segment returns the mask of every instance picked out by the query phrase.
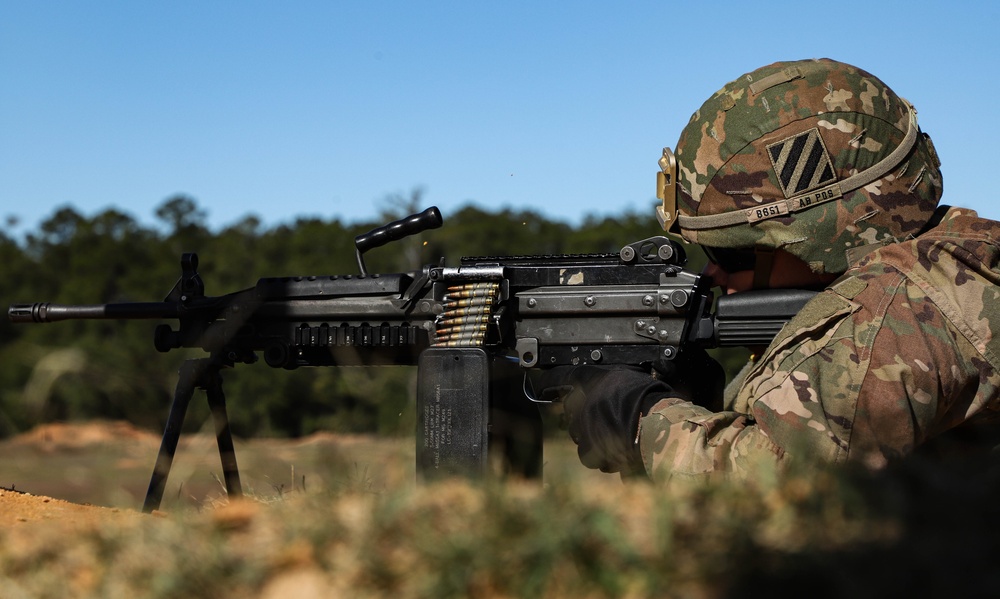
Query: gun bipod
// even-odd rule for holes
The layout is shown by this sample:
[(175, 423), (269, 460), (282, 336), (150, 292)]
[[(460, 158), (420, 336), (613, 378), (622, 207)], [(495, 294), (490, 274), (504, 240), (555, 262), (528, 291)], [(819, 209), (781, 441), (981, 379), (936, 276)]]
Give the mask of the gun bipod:
[(230, 499), (242, 497), (242, 490), (225, 401), (220, 370), (224, 365), (214, 358), (188, 359), (180, 367), (178, 381), (142, 510), (145, 514), (159, 509), (166, 483), (178, 443), (186, 412), (196, 388), (205, 390), (215, 428), (227, 493)]

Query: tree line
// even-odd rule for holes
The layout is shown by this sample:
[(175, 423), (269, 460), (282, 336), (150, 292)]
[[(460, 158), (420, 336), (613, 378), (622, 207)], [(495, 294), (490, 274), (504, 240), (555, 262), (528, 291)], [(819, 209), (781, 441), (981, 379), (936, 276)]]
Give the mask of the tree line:
[[(185, 252), (197, 252), (207, 295), (220, 295), (253, 286), (260, 277), (357, 273), (354, 236), (421, 209), (418, 194), (381, 211), (378, 221), (346, 223), (338, 219), (300, 218), (291, 223), (266, 227), (252, 214), (214, 233), (206, 224), (206, 214), (190, 196), (170, 197), (155, 210), (162, 227), (144, 226), (126, 213), (112, 208), (90, 217), (65, 206), (19, 240), (0, 231), (0, 297), (4, 305), (40, 301), (74, 304), (163, 300), (180, 274), (180, 255)], [(0, 438), (15, 434), (39, 422), (98, 418), (121, 419), (153, 429), (161, 429), (172, 397), (180, 362), (203, 354), (182, 350), (160, 355), (152, 346), (153, 321), (69, 321), (48, 325), (14, 325), (0, 318)], [(259, 364), (224, 371), (225, 387), (234, 433), (241, 436), (300, 436), (319, 430), (412, 434), (413, 368), (308, 368), (285, 372)], [(463, 256), (617, 252), (623, 244), (659, 233), (651, 214), (626, 211), (614, 217), (588, 216), (577, 226), (551, 220), (534, 211), (503, 209), (489, 211), (469, 204), (446, 216), (444, 227), (374, 249), (365, 256), (369, 272), (402, 272), (441, 260), (454, 264)], [(207, 420), (208, 409), (198, 397), (192, 402), (187, 424), (194, 427)], [(699, 254), (690, 261), (697, 268)]]

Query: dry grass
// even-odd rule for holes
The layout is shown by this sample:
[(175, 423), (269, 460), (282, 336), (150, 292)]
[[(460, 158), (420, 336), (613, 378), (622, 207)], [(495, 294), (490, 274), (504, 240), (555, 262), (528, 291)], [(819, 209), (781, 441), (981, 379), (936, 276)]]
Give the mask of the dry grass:
[(257, 489), (249, 500), (229, 504), (217, 491), (206, 499), (175, 502), (165, 517), (120, 518), (69, 528), (56, 522), (0, 528), (0, 597), (264, 597), (657, 597), (826, 596), (879, 597), (895, 595), (927, 596), (938, 591), (956, 596), (990, 595), (1000, 587), (991, 561), (998, 547), (988, 526), (995, 515), (1000, 479), (992, 465), (912, 462), (878, 475), (839, 471), (810, 471), (744, 485), (723, 481), (706, 484), (622, 484), (613, 477), (587, 471), (574, 463), (571, 447), (556, 442), (548, 452), (545, 484), (517, 482), (477, 484), (457, 480), (422, 486), (412, 483), (412, 453), (406, 444), (353, 438), (353, 453), (331, 436), (294, 444), (271, 441), (249, 444), (275, 459), (297, 459), (296, 472), (306, 476), (305, 489), (288, 473), (279, 484)]

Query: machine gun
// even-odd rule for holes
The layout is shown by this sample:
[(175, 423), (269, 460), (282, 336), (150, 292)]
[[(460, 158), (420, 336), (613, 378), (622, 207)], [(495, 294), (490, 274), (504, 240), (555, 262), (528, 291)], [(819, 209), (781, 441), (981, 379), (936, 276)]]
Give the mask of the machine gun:
[(814, 293), (795, 290), (759, 291), (714, 298), (702, 276), (684, 269), (687, 260), (682, 245), (661, 236), (626, 244), (618, 253), (464, 258), (456, 268), (438, 264), (407, 273), (370, 274), (365, 267), (364, 253), (376, 247), (442, 225), (441, 213), (434, 207), (355, 237), (360, 274), (262, 278), (251, 288), (220, 296), (206, 296), (195, 253), (182, 255), (180, 278), (162, 302), (70, 306), (44, 303), (10, 305), (10, 321), (43, 323), (74, 319), (153, 319), (177, 321), (177, 327), (161, 323), (155, 328), (154, 345), (161, 353), (177, 348), (201, 348), (209, 357), (185, 361), (182, 367), (143, 508), (147, 512), (159, 507), (187, 408), (196, 388), (205, 390), (215, 424), (227, 491), (232, 498), (242, 492), (219, 371), (238, 363), (253, 364), (261, 357), (271, 367), (290, 369), (305, 366), (418, 365), (416, 453), (418, 475), (425, 478), (456, 474), (477, 475), (500, 468), (531, 477), (541, 475), (542, 422), (522, 370), (581, 364), (638, 365), (669, 374), (677, 357), (690, 348), (766, 345)]

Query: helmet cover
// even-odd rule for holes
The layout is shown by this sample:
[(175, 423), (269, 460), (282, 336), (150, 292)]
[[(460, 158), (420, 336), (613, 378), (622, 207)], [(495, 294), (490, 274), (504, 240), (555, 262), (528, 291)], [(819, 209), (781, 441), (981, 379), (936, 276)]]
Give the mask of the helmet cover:
[(844, 273), (854, 254), (917, 234), (931, 217), (941, 196), (942, 183), (938, 159), (929, 138), (917, 128), (915, 109), (874, 76), (858, 68), (826, 59), (774, 63), (730, 82), (702, 105), (682, 132), (676, 150), (676, 178), (677, 223), (684, 239), (709, 247), (782, 249), (804, 260), (817, 273)]

